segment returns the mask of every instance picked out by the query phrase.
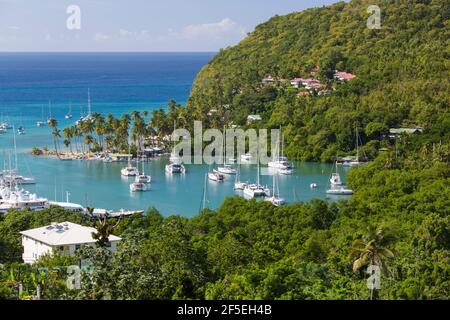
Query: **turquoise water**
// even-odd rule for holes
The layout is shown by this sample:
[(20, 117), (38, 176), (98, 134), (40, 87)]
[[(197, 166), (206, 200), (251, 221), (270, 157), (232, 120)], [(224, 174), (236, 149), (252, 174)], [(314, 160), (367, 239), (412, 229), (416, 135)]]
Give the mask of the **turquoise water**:
[[(150, 191), (143, 193), (130, 193), (129, 188), (132, 179), (124, 179), (120, 174), (123, 163), (106, 163), (94, 161), (64, 161), (28, 155), (33, 146), (53, 145), (50, 128), (38, 128), (35, 124), (41, 117), (41, 106), (45, 105), (44, 116), (48, 114), (48, 100), (52, 100), (52, 116), (57, 118), (61, 128), (71, 124), (80, 114), (80, 106), (86, 112), (87, 88), (91, 90), (92, 110), (104, 114), (111, 113), (117, 116), (135, 110), (148, 111), (165, 106), (168, 100), (174, 99), (183, 104), (187, 99), (192, 82), (196, 74), (212, 57), (212, 53), (189, 54), (172, 54), (149, 54), (0, 54), (0, 111), (4, 119), (17, 126), (24, 125), (28, 134), (16, 137), (19, 154), (19, 170), (22, 175), (35, 177), (39, 183), (25, 188), (51, 200), (63, 201), (69, 191), (70, 201), (85, 205), (116, 210), (123, 209), (145, 209), (155, 207), (165, 215), (176, 214), (189, 217), (198, 213), (203, 198), (204, 178), (209, 166), (187, 165), (188, 174), (181, 176), (166, 176), (164, 168), (169, 159), (156, 159), (145, 164), (146, 173), (151, 174), (153, 180)], [(325, 198), (328, 179), (333, 169), (331, 165), (312, 163), (296, 163), (295, 175), (291, 176), (281, 176), (279, 182), (281, 195), (289, 202), (306, 201), (312, 198)], [(236, 195), (233, 187), (235, 178), (231, 176), (222, 184), (207, 182), (207, 198), (210, 209), (218, 208), (225, 197)], [(12, 130), (0, 136), (1, 157), (8, 162), (8, 153), (12, 150), (13, 142)], [(255, 181), (256, 167), (242, 165), (241, 181)], [(73, 120), (65, 120), (64, 116), (68, 111), (69, 102), (72, 102)], [(262, 176), (262, 184), (272, 185), (272, 176)], [(312, 191), (309, 186), (313, 181), (319, 187)]]

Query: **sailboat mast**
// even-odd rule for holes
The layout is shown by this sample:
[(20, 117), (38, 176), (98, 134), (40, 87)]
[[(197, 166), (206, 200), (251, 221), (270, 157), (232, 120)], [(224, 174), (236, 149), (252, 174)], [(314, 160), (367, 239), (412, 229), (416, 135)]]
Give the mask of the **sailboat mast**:
[(88, 116), (92, 115), (91, 114), (91, 105), (90, 92), (90, 88), (88, 88)]

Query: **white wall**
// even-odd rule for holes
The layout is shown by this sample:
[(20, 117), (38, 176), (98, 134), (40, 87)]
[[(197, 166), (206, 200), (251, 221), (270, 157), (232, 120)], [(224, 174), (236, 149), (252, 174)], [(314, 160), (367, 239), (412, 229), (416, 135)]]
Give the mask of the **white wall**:
[[(67, 255), (71, 256), (75, 255), (77, 245), (68, 245), (64, 246), (65, 251), (60, 251), (60, 246), (53, 247), (25, 236), (22, 236), (22, 243), (24, 251), (22, 256), (24, 263), (31, 264), (35, 262), (41, 257), (47, 254), (51, 254), (53, 252), (53, 248), (57, 252), (61, 252)], [(109, 247), (109, 251), (115, 252), (117, 249), (117, 241), (111, 242), (111, 247)], [(92, 245), (91, 243), (87, 245)]]

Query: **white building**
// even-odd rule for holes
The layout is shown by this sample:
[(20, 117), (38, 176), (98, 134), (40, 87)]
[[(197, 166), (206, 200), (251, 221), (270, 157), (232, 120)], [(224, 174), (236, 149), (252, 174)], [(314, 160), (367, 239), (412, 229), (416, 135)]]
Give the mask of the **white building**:
[[(32, 264), (41, 257), (47, 254), (57, 253), (61, 253), (69, 255), (74, 255), (79, 248), (84, 245), (93, 245), (97, 242), (92, 237), (92, 233), (96, 232), (96, 228), (87, 227), (69, 222), (65, 222), (61, 223), (52, 223), (51, 225), (43, 227), (20, 232), (22, 236), (22, 243), (24, 250), (24, 252), (22, 256), (24, 263)], [(112, 235), (109, 238), (110, 241), (108, 245), (109, 249), (114, 252), (117, 248), (117, 243), (122, 239), (116, 236)]]
[(262, 117), (259, 115), (249, 115), (247, 118), (247, 123), (250, 124), (256, 121), (262, 121)]

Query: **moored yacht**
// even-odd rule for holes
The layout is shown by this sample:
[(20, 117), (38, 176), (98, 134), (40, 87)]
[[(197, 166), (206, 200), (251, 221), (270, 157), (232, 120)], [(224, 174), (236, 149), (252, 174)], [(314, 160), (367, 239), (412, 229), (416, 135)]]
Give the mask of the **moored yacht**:
[(208, 176), (209, 180), (217, 182), (224, 182), (225, 180), (225, 176), (221, 173), (216, 170), (212, 170), (214, 171), (208, 173)]
[(248, 162), (252, 161), (253, 157), (250, 153), (245, 153), (247, 154), (241, 155), (241, 161), (244, 162)]
[(146, 175), (145, 172), (144, 162), (142, 162), (142, 171), (136, 178), (135, 182), (140, 183), (148, 184), (151, 183), (152, 179), (150, 175)]
[(0, 202), (0, 213), (6, 213), (10, 210), (15, 210), (19, 211), (26, 210), (37, 211), (49, 208), (49, 203), (48, 199), (42, 198), (36, 195), (22, 189), (16, 188), (13, 190), (9, 189), (9, 192), (4, 192), (2, 195), (2, 199)]
[(277, 207), (285, 205), (286, 203), (285, 199), (280, 196), (278, 182), (278, 174), (274, 174), (273, 177), (273, 191), (272, 196), (267, 196), (265, 199), (265, 201), (272, 203), (272, 205), (276, 206)]
[(270, 191), (267, 187), (263, 187), (260, 183), (260, 169), (259, 156), (259, 152), (258, 150), (257, 163), (257, 182), (253, 184), (247, 184), (244, 188), (243, 192), (245, 196), (249, 198), (268, 197), (270, 196)]
[(132, 155), (130, 153), (128, 156), (128, 164), (126, 168), (121, 169), (121, 175), (127, 177), (134, 177), (139, 175), (139, 171), (138, 168), (132, 166), (131, 163), (131, 159)]
[(171, 174), (183, 174), (187, 171), (186, 170), (183, 164), (179, 163), (170, 163), (166, 165), (165, 169), (166, 173)]
[(136, 181), (130, 185), (130, 191), (135, 192), (144, 192), (148, 190), (148, 185), (145, 183), (140, 182)]
[(330, 195), (352, 195), (354, 191), (350, 189), (346, 189), (342, 182), (340, 175), (338, 171), (338, 166), (336, 161), (336, 172), (332, 173), (332, 175), (330, 179), (330, 189), (329, 189), (325, 192)]

